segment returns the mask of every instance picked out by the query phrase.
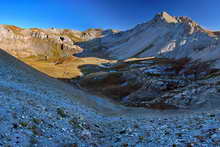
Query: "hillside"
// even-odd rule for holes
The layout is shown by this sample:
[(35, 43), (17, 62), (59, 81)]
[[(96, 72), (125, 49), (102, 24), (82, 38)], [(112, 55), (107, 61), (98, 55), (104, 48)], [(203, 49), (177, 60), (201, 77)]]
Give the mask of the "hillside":
[[(82, 32), (68, 29), (57, 29), (53, 28), (49, 29), (40, 29), (36, 28), (28, 29), (23, 29), (15, 26), (7, 25), (0, 25), (0, 47), (9, 53), (15, 56), (26, 63), (44, 73), (56, 78), (70, 78), (79, 76), (81, 73), (78, 67), (84, 64), (94, 64), (99, 65), (105, 62), (113, 62), (110, 60), (122, 60), (132, 58), (154, 57), (163, 58), (173, 58), (178, 59), (187, 57), (194, 60), (211, 61), (215, 61), (214, 66), (218, 68), (220, 64), (219, 57), (219, 51), (220, 45), (219, 36), (219, 32), (214, 32), (203, 28), (188, 17), (175, 17), (165, 12), (157, 14), (152, 20), (138, 25), (132, 29), (127, 31), (123, 31), (94, 29), (90, 29)], [(72, 56), (85, 57), (87, 58), (77, 58)]]
[(0, 48), (1, 48), (10, 54), (16, 57), (20, 60), (24, 62), (38, 70), (45, 73), (51, 77), (60, 78), (70, 78), (80, 76), (81, 74), (80, 69), (79, 71), (78, 66), (85, 64), (98, 64), (103, 63), (108, 61), (104, 59), (88, 58), (82, 58), (82, 59), (71, 56), (83, 50), (81, 48), (73, 43), (84, 41), (87, 41), (96, 38), (102, 37), (119, 31), (114, 30), (90, 29), (82, 32), (68, 29), (57, 29), (53, 28), (47, 29), (41, 29), (37, 28), (25, 29), (10, 25), (0, 25)]
[(21, 58), (25, 57), (36, 56), (42, 59), (48, 60), (49, 59), (55, 59), (64, 57), (68, 56), (72, 56), (72, 54), (82, 51), (82, 49), (74, 44), (76, 42), (87, 41), (92, 39), (102, 37), (113, 33), (116, 31), (112, 30), (90, 29), (82, 32), (68, 29), (57, 29), (53, 28), (47, 29), (43, 29), (35, 28), (25, 29), (10, 25), (0, 25), (0, 47), (8, 52), (13, 55)]
[[(100, 57), (104, 55), (111, 59), (125, 59), (135, 57), (156, 57), (177, 58), (175, 59), (186, 57), (194, 59), (211, 60), (218, 60), (220, 56), (220, 49), (219, 32), (213, 32), (205, 29), (191, 19), (187, 17), (176, 17), (172, 16), (166, 12), (163, 12), (158, 14), (151, 20), (145, 23), (138, 25), (132, 29), (127, 31), (121, 32), (107, 36), (89, 41), (79, 43), (78, 45), (86, 50), (78, 55), (83, 56), (95, 56)], [(219, 61), (217, 61), (217, 66), (219, 66)]]
[[(89, 129), (99, 129), (97, 130), (93, 130), (98, 132), (100, 128), (96, 128), (94, 125), (102, 123), (102, 115), (110, 116), (113, 115), (118, 115), (127, 109), (119, 106), (118, 109), (114, 104), (107, 100), (103, 100), (95, 96), (87, 94), (79, 90), (75, 89), (71, 86), (60, 81), (49, 77), (28, 66), (15, 58), (4, 51), (0, 50), (0, 90), (1, 106), (0, 110), (1, 123), (0, 127), (1, 135), (0, 145), (21, 146), (31, 146), (37, 143), (39, 146), (46, 145), (62, 145), (72, 143), (82, 144), (87, 145), (92, 143), (92, 138), (86, 138), (89, 132), (90, 133), (86, 125), (91, 125)], [(94, 140), (98, 141), (94, 135)]]
[(70, 85), (49, 77), (37, 71), (14, 58), (4, 51), (0, 50), (0, 96), (1, 100), (0, 115), (1, 120), (0, 131), (1, 138), (0, 141), (0, 146), (77, 146), (81, 147), (86, 146), (98, 146), (103, 147), (112, 146), (143, 146), (147, 145), (152, 146), (162, 145), (160, 146), (168, 145), (172, 146), (177, 145), (219, 145), (218, 138), (220, 134), (219, 127), (220, 122), (219, 115), (219, 109), (212, 106), (210, 108), (206, 107), (199, 110), (188, 110), (162, 111), (124, 107), (120, 105), (76, 89)]

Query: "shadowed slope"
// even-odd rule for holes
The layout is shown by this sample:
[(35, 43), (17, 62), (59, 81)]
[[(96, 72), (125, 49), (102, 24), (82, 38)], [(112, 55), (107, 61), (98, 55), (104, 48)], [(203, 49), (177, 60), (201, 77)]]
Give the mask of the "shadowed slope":
[[(97, 111), (109, 114), (117, 112), (116, 106), (108, 101), (85, 93), (79, 90), (75, 89), (70, 85), (63, 82), (59, 80), (51, 78), (44, 74), (30, 67), (24, 63), (18, 60), (4, 51), (0, 49), (0, 75), (1, 79), (0, 80), (1, 86), (5, 87), (9, 87), (17, 91), (23, 92), (27, 94), (32, 98), (37, 97), (49, 100), (49, 102), (57, 101), (57, 100), (61, 102), (65, 100), (71, 100), (70, 104), (75, 103), (79, 106), (78, 104), (79, 102), (83, 105), (96, 109)], [(103, 103), (109, 103), (109, 105), (103, 105)], [(3, 93), (6, 91), (2, 91)], [(119, 109), (120, 111), (120, 106)]]

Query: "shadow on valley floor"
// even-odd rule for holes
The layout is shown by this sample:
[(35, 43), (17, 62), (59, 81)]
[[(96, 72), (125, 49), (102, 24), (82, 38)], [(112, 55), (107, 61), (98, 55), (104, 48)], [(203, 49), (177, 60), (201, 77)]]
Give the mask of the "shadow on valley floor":
[[(146, 58), (140, 59), (131, 59), (124, 61), (120, 61), (112, 63), (103, 63), (98, 65), (90, 64), (85, 64), (77, 66), (84, 75), (69, 79), (61, 79), (64, 81), (76, 86), (76, 87), (96, 95), (110, 99), (125, 106), (134, 107), (141, 107), (160, 110), (177, 109), (188, 109), (202, 107), (209, 103), (213, 103), (217, 99), (207, 98), (208, 97), (219, 97), (218, 88), (218, 82), (208, 82), (213, 77), (218, 77), (220, 74), (220, 70), (210, 67), (212, 63), (208, 62), (191, 61), (189, 58), (183, 58), (178, 60), (170, 59)], [(215, 94), (211, 90), (217, 90)]]

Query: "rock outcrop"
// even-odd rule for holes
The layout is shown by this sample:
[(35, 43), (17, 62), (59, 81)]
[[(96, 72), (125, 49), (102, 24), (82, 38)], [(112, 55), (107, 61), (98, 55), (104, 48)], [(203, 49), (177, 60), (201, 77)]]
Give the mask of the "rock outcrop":
[[(158, 57), (175, 58), (177, 59), (186, 57), (191, 58), (196, 60), (201, 58), (203, 61), (212, 60), (218, 60), (220, 56), (220, 46), (219, 33), (206, 30), (196, 23), (187, 17), (176, 17), (172, 16), (165, 12), (156, 15), (153, 19), (148, 22), (138, 25), (134, 28), (130, 30), (110, 35), (100, 38), (85, 42), (78, 43), (78, 45), (85, 49), (79, 56), (97, 56), (99, 57), (104, 56), (113, 59), (127, 59), (133, 57), (152, 57), (150, 56)], [(219, 63), (217, 62), (217, 66), (219, 67)]]
[(5, 25), (0, 25), (0, 48), (2, 48), (11, 54), (17, 57), (21, 57), (38, 56), (42, 57), (43, 59), (52, 58), (56, 58), (68, 56), (72, 56), (72, 55), (81, 51), (83, 49), (76, 45), (74, 45), (75, 42), (86, 41), (96, 38), (102, 37), (110, 34), (114, 32), (112, 31), (106, 31), (99, 29), (90, 29), (83, 32), (65, 29), (57, 29), (53, 28), (49, 29), (37, 29), (39, 28), (23, 29), (15, 26)]

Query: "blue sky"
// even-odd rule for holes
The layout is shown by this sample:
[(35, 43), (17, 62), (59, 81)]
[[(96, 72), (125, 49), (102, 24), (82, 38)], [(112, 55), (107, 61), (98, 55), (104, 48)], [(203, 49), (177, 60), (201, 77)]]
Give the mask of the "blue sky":
[(33, 27), (48, 28), (52, 27), (61, 28), (69, 28), (79, 30), (85, 30), (89, 28), (101, 28), (106, 29), (111, 28), (116, 29), (125, 30), (134, 26), (137, 24), (148, 21), (150, 19), (157, 13), (162, 11), (166, 11), (173, 15), (178, 16), (188, 16), (200, 24), (204, 27), (213, 30), (220, 30), (220, 0), (5, 0), (0, 2), (0, 24), (10, 24), (15, 25), (26, 28)]

